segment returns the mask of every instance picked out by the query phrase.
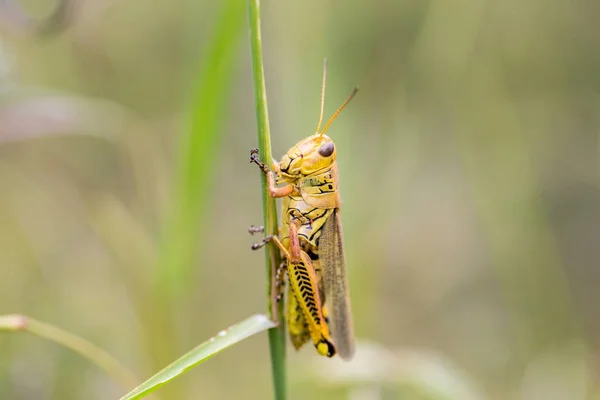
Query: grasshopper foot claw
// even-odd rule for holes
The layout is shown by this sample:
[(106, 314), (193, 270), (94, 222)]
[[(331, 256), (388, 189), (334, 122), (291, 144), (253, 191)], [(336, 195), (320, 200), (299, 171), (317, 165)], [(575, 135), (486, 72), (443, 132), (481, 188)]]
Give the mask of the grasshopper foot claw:
[(260, 226), (256, 227), (252, 225), (250, 225), (249, 229), (248, 227), (248, 232), (253, 235), (253, 234), (257, 233), (261, 233), (264, 232), (264, 226)]

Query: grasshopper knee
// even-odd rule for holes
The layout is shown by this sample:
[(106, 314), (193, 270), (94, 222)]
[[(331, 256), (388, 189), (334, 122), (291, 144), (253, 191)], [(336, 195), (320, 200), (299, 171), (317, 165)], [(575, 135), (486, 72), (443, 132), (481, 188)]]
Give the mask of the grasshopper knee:
[(330, 341), (323, 337), (322, 337), (319, 342), (315, 344), (318, 353), (324, 356), (331, 357), (333, 357), (336, 353), (335, 346)]

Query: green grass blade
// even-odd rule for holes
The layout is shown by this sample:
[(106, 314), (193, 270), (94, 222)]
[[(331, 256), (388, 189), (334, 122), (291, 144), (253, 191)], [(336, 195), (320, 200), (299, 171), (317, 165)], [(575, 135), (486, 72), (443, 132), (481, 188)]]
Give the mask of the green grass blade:
[[(252, 60), (255, 95), (255, 101), (258, 130), (258, 142), (259, 152), (262, 162), (268, 165), (272, 165), (272, 157), (267, 102), (262, 55), (262, 44), (260, 26), (260, 0), (248, 0), (249, 14), (251, 56)], [(283, 302), (274, 303), (273, 297), (275, 269), (281, 264), (280, 252), (273, 245), (265, 246), (267, 283), (267, 293), (269, 305), (268, 309), (270, 317), (279, 323), (278, 327), (269, 331), (269, 340), (275, 400), (283, 400), (287, 397), (286, 382), (285, 355), (286, 334), (283, 313)], [(261, 173), (264, 222), (266, 235), (278, 233), (278, 225), (275, 200), (269, 194), (265, 175)]]
[(172, 363), (160, 371), (145, 382), (121, 398), (121, 400), (129, 400), (142, 398), (154, 391), (164, 384), (177, 377), (226, 348), (251, 336), (275, 326), (273, 322), (266, 316), (262, 315), (255, 315), (227, 329), (220, 332), (214, 337), (201, 344)]
[(177, 157), (178, 163), (175, 180), (173, 204), (166, 218), (165, 231), (161, 248), (157, 280), (157, 292), (165, 299), (174, 300), (187, 292), (196, 253), (202, 213), (207, 209), (206, 204), (210, 195), (209, 188), (214, 177), (214, 167), (220, 146), (220, 132), (225, 119), (226, 104), (230, 94), (229, 88), (234, 81), (232, 77), (237, 64), (242, 36), (245, 9), (243, 0), (229, 0), (222, 3), (223, 7), (213, 35), (210, 48), (202, 60), (202, 64), (196, 77), (189, 107), (189, 120), (186, 128), (180, 138)]
[[(215, 179), (214, 166), (219, 163), (218, 159), (222, 145), (222, 129), (227, 119), (225, 113), (234, 80), (233, 75), (238, 64), (244, 30), (245, 0), (227, 0), (219, 3), (211, 38), (207, 40), (208, 47), (198, 60), (198, 71), (190, 84), (191, 90), (187, 111), (187, 120), (178, 141), (175, 153), (175, 168), (172, 190), (172, 200), (164, 216), (154, 275), (153, 297), (148, 300), (155, 304), (140, 311), (150, 332), (148, 338), (155, 368), (162, 366), (172, 360), (172, 354), (181, 354), (176, 345), (177, 341), (176, 334), (171, 327), (192, 288), (194, 269), (199, 267), (196, 262), (204, 225), (200, 222), (209, 208), (213, 193), (212, 188)], [(178, 385), (169, 386), (167, 398), (182, 398)], [(145, 309), (152, 309), (149, 314)]]

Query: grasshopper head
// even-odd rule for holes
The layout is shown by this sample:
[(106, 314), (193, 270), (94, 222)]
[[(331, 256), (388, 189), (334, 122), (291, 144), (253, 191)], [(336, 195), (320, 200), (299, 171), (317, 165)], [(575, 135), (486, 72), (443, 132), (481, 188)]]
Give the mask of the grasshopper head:
[(321, 110), (319, 120), (315, 134), (304, 139), (299, 142), (294, 146), (283, 156), (279, 166), (279, 171), (280, 179), (284, 181), (293, 182), (303, 177), (323, 170), (331, 166), (336, 161), (336, 150), (333, 142), (325, 133), (333, 121), (345, 107), (358, 91), (356, 86), (349, 96), (328, 121), (321, 131), (321, 125), (323, 117), (326, 75), (326, 61), (324, 64), (322, 89), (321, 94)]
[(318, 133), (299, 142), (288, 151), (282, 158), (279, 167), (281, 175), (289, 179), (297, 179), (303, 176), (306, 176), (330, 167), (336, 161), (336, 150), (333, 141), (326, 135)]

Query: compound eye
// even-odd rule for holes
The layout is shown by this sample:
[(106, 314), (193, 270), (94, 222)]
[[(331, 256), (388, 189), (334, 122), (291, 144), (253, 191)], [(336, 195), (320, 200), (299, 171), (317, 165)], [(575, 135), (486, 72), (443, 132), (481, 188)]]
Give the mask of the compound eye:
[(333, 153), (334, 149), (334, 145), (332, 142), (328, 142), (328, 143), (323, 144), (319, 149), (318, 151), (320, 155), (324, 157), (328, 157)]

